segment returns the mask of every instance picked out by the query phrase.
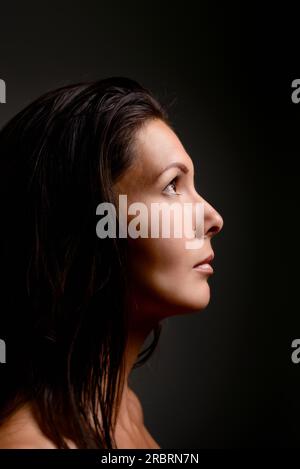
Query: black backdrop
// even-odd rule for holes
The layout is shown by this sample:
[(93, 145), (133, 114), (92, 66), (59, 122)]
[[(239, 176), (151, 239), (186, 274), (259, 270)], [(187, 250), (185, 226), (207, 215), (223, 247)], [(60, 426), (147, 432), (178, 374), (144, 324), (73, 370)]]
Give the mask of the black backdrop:
[(285, 447), (300, 446), (299, 366), (291, 362), (291, 341), (300, 337), (299, 308), (297, 302), (297, 211), (298, 180), (297, 165), (300, 106), (291, 102), (291, 81), (300, 77), (299, 53), (297, 49), (297, 14), (286, 2), (284, 9), (272, 6), (266, 12), (247, 4), (218, 6), (212, 2), (183, 2), (151, 1), (105, 2), (101, 0), (71, 1), (16, 2), (2, 3), (0, 11), (0, 76), (7, 84), (7, 104), (0, 104), (0, 122), (1, 126), (21, 108), (46, 90), (76, 81), (97, 79), (114, 75), (130, 76), (152, 89), (163, 102), (172, 102), (171, 116), (183, 143), (194, 161), (199, 192), (217, 208), (224, 220), (223, 232), (212, 243), (215, 253), (215, 275), (210, 280), (212, 295), (208, 308), (198, 314), (164, 320), (162, 337), (157, 351), (151, 361), (133, 373), (132, 385), (142, 400), (147, 427), (163, 448), (200, 448)]

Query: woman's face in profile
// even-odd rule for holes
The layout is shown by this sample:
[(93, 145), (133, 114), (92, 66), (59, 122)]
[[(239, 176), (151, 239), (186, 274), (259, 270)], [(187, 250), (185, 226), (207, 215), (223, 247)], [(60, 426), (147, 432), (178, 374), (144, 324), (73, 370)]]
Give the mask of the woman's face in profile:
[[(167, 238), (161, 237), (133, 238), (128, 235), (128, 274), (132, 288), (131, 297), (138, 309), (130, 308), (131, 313), (137, 312), (137, 317), (144, 321), (148, 318), (157, 320), (176, 314), (183, 314), (203, 309), (207, 306), (210, 298), (210, 290), (208, 282), (211, 272), (194, 268), (196, 264), (201, 262), (213, 253), (211, 242), (212, 236), (219, 232), (223, 225), (223, 220), (219, 213), (206, 201), (199, 195), (194, 186), (194, 170), (193, 163), (176, 134), (170, 127), (161, 120), (155, 119), (147, 122), (137, 133), (135, 142), (136, 156), (133, 164), (120, 178), (115, 186), (117, 194), (126, 194), (128, 208), (131, 203), (140, 202), (146, 205), (151, 215), (151, 203), (203, 203), (204, 211), (203, 241), (202, 247), (195, 249), (186, 249), (186, 241), (193, 241), (183, 235), (179, 238), (172, 236)], [(174, 212), (170, 211), (171, 233), (174, 219)], [(175, 166), (166, 169), (169, 165), (176, 163), (181, 167)], [(137, 215), (128, 215), (128, 222)], [(195, 212), (193, 208), (193, 223), (195, 223)]]

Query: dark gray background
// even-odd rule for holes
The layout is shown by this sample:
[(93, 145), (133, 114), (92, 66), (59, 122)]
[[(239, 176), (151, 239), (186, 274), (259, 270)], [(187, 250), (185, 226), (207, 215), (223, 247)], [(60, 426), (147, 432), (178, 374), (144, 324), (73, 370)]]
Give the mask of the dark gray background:
[[(199, 314), (169, 318), (163, 322), (163, 331), (158, 348), (150, 362), (133, 373), (132, 384), (143, 402), (146, 423), (151, 433), (163, 448), (200, 448), (279, 447), (300, 446), (299, 427), (300, 413), (298, 401), (300, 365), (291, 364), (291, 341), (300, 336), (297, 306), (292, 307), (293, 283), (292, 267), (287, 264), (297, 249), (293, 242), (297, 212), (290, 206), (296, 195), (290, 191), (294, 174), (292, 165), (298, 154), (297, 136), (300, 111), (290, 103), (290, 82), (298, 77), (294, 36), (283, 40), (278, 20), (284, 22), (281, 11), (253, 11), (247, 7), (229, 6), (218, 7), (214, 2), (121, 1), (109, 2), (87, 0), (58, 2), (50, 1), (1, 4), (0, 21), (0, 77), (7, 83), (7, 104), (0, 106), (1, 125), (33, 99), (47, 90), (69, 83), (118, 75), (134, 78), (149, 88), (165, 103), (171, 103), (171, 117), (182, 141), (194, 161), (198, 190), (224, 217), (223, 231), (211, 242), (215, 252), (215, 274), (210, 280), (211, 300), (207, 309)], [(295, 28), (290, 18), (286, 25), (291, 33)]]

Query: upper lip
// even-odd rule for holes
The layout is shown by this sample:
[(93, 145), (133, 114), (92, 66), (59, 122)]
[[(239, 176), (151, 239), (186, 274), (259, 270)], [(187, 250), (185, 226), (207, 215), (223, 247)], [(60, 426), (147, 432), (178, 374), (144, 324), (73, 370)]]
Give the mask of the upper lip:
[(214, 252), (212, 251), (210, 255), (203, 260), (200, 261), (196, 263), (193, 267), (195, 267), (201, 264), (208, 263), (210, 263), (214, 258)]

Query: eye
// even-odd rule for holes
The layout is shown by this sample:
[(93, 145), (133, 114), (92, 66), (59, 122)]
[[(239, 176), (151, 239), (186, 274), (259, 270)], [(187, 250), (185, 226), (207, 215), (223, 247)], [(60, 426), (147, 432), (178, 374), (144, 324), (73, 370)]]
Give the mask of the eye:
[[(178, 178), (178, 176), (176, 176), (165, 188), (163, 191), (164, 192), (166, 192), (172, 195), (180, 195), (180, 193), (177, 193), (176, 190), (176, 186)], [(171, 192), (170, 190), (166, 190), (170, 187), (171, 187)]]

